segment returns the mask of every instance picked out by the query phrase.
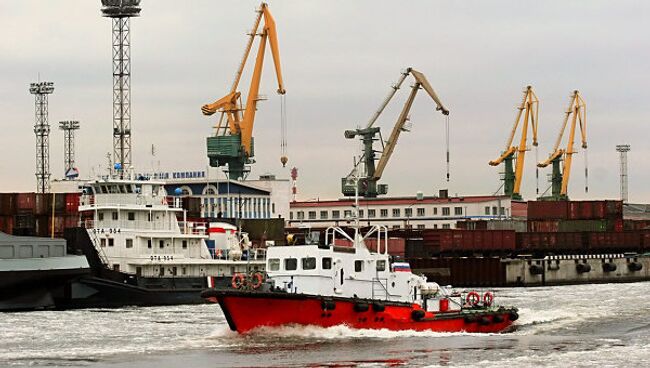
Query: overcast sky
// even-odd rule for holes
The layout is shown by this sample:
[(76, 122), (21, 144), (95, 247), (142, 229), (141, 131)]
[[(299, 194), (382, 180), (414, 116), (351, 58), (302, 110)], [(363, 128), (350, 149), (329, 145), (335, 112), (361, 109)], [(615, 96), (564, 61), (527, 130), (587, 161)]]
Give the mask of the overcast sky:
[[(575, 199), (619, 196), (619, 167), (615, 144), (628, 143), (633, 147), (629, 155), (630, 200), (650, 202), (650, 173), (647, 168), (650, 107), (650, 3), (643, 1), (424, 1), (395, 2), (369, 1), (301, 1), (269, 1), (278, 27), (282, 65), (287, 93), (289, 165), (283, 169), (280, 163), (280, 100), (269, 53), (260, 90), (270, 98), (260, 103), (254, 131), (256, 160), (252, 176), (270, 172), (286, 178), (290, 167), (298, 166), (300, 199), (339, 197), (340, 178), (349, 172), (359, 144), (343, 137), (343, 130), (365, 125), (405, 66), (412, 66), (425, 74), (451, 113), (451, 182), (445, 182), (444, 119), (424, 92), (418, 95), (411, 113), (412, 132), (403, 134), (382, 179), (392, 195), (433, 194), (443, 187), (461, 195), (494, 193), (499, 187), (499, 170), (486, 164), (502, 152), (526, 84), (532, 85), (540, 99), (540, 161), (550, 153), (572, 91), (578, 89), (587, 103), (590, 193), (584, 194), (584, 153), (576, 154), (569, 193)], [(112, 150), (111, 20), (100, 17), (100, 1), (42, 1), (0, 1), (0, 106), (2, 130), (0, 149), (1, 192), (35, 190), (34, 97), (27, 92), (29, 83), (40, 79), (55, 82), (55, 93), (50, 97), (51, 147), (51, 170), (55, 178), (63, 175), (63, 136), (57, 121), (76, 119), (82, 124), (77, 134), (77, 166), (85, 176), (106, 166), (105, 153)], [(132, 20), (132, 107), (134, 163), (143, 172), (159, 164), (163, 170), (200, 170), (207, 165), (205, 141), (217, 116), (203, 117), (199, 107), (228, 93), (258, 1), (142, 1), (142, 16)], [(404, 87), (378, 123), (387, 137), (409, 89)], [(535, 150), (527, 154), (523, 196), (535, 198)], [(241, 84), (244, 95), (248, 88), (249, 67)], [(549, 170), (540, 172), (542, 191), (548, 186), (544, 178)], [(150, 155), (151, 144), (156, 146), (156, 158)]]

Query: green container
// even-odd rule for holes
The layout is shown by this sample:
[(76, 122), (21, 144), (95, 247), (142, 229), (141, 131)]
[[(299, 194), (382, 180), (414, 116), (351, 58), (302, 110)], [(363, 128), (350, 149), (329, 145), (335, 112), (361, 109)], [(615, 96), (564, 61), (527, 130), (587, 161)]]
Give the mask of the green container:
[[(226, 136), (207, 137), (207, 151), (208, 157), (223, 158), (235, 158), (240, 157), (241, 137), (240, 135), (224, 135)], [(254, 140), (251, 138), (251, 153), (249, 157), (254, 157)]]
[(614, 222), (606, 220), (564, 220), (559, 222), (558, 232), (599, 232), (614, 231)]

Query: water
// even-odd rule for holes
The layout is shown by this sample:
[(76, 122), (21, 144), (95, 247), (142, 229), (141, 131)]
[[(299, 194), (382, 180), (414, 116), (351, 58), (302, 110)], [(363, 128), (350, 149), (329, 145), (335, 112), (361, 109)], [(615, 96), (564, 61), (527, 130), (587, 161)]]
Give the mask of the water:
[(230, 331), (217, 305), (82, 310), (0, 314), (0, 366), (71, 367), (119, 368), (126, 367), (276, 367), (283, 366), (368, 367), (399, 366), (546, 367), (650, 367), (650, 283), (589, 285), (497, 290), (497, 303), (519, 306), (521, 315), (516, 332), (504, 334), (435, 333), (404, 331), (353, 330), (343, 326), (325, 329), (313, 327), (289, 327), (261, 330), (244, 337)]

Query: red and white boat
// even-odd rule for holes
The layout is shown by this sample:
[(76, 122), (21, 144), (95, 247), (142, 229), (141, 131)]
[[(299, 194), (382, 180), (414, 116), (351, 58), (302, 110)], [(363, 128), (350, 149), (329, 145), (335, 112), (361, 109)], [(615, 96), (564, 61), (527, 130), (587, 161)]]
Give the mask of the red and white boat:
[[(272, 246), (267, 249), (266, 274), (256, 273), (234, 275), (231, 287), (223, 289), (208, 289), (202, 292), (203, 297), (220, 305), (231, 329), (240, 333), (245, 333), (262, 326), (311, 325), (326, 327), (341, 325), (362, 329), (414, 330), (420, 331), (493, 333), (507, 331), (518, 317), (517, 308), (494, 305), (492, 292), (481, 294), (475, 291), (460, 293), (427, 281), (426, 276), (412, 274), (408, 263), (394, 262), (387, 251), (388, 231), (385, 226), (373, 226), (362, 236), (357, 222), (352, 237), (336, 226), (326, 230), (325, 245), (307, 241), (305, 245)], [(354, 243), (353, 247), (334, 246), (337, 235)], [(376, 252), (371, 252), (364, 242), (373, 237), (378, 245)]]

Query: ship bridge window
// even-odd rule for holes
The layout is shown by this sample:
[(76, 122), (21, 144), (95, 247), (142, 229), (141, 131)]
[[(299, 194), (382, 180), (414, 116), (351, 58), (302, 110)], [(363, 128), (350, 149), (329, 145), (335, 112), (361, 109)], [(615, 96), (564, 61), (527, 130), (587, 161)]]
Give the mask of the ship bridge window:
[(268, 260), (268, 267), (270, 271), (278, 271), (280, 268), (280, 259), (274, 258)]
[(312, 257), (308, 257), (306, 258), (302, 258), (302, 269), (305, 270), (312, 270), (316, 269), (316, 258)]
[(322, 269), (331, 269), (332, 267), (332, 258), (328, 257), (324, 257), (323, 259), (322, 257)]
[(386, 261), (384, 260), (378, 260), (376, 263), (376, 270), (379, 272), (385, 271), (386, 269)]
[(355, 268), (355, 272), (362, 272), (363, 270), (363, 260), (355, 260), (355, 265), (354, 263)]
[(128, 212), (127, 217), (128, 215), (128, 220), (130, 221), (134, 221), (135, 219), (135, 213), (133, 212)]
[(112, 219), (114, 220), (118, 220), (118, 212), (112, 212)]
[(290, 271), (296, 270), (297, 268), (297, 259), (291, 258), (289, 258), (284, 260), (284, 266), (285, 270)]

